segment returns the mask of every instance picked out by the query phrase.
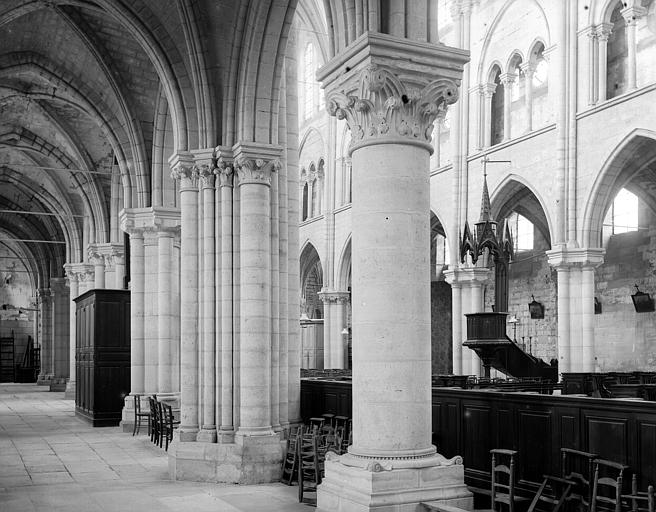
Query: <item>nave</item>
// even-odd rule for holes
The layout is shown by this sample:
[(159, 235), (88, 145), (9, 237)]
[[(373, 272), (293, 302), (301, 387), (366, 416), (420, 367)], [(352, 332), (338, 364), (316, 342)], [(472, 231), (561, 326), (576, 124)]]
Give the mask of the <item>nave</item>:
[(5, 512), (108, 512), (153, 511), (218, 512), (290, 512), (310, 510), (309, 506), (298, 503), (296, 489), (275, 483), (263, 485), (245, 486), (192, 482), (169, 481), (167, 453), (151, 443), (145, 430), (135, 438), (116, 427), (93, 428), (74, 414), (74, 400), (65, 400), (63, 392), (51, 392), (34, 384), (0, 384), (0, 511)]

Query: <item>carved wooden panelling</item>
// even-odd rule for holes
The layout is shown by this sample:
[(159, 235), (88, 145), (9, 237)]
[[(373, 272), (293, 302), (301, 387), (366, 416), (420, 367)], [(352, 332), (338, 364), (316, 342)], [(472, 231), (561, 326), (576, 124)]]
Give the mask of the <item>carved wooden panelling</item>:
[(627, 420), (615, 418), (588, 416), (586, 415), (584, 421), (587, 440), (587, 451), (598, 454), (599, 457), (610, 460), (626, 464), (628, 463), (628, 455)]

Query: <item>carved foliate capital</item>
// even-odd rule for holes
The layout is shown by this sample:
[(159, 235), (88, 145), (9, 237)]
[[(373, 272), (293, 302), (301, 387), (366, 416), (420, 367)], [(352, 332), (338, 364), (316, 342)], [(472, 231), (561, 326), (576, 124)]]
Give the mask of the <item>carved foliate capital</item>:
[(270, 185), (272, 173), (280, 170), (281, 165), (278, 159), (269, 160), (240, 156), (235, 159), (235, 168), (239, 178), (239, 186), (250, 183)]
[(443, 45), (415, 41), (375, 32), (365, 32), (346, 48), (317, 71), (317, 77), (324, 85), (329, 114), (346, 121), (351, 131), (351, 151), (370, 144), (393, 143), (419, 145), (432, 152), (431, 142), (434, 122), (440, 110), (458, 100), (458, 90), (464, 66), (469, 59), (468, 52)]
[(189, 190), (197, 190), (199, 177), (199, 168), (195, 165), (193, 155), (189, 154), (175, 154), (169, 161), (171, 168), (171, 178), (179, 182), (180, 191)]
[(612, 33), (613, 24), (609, 23), (603, 23), (595, 26), (595, 34), (599, 41), (607, 42), (609, 38)]
[(194, 166), (197, 168), (201, 185), (201, 188), (214, 188), (215, 180), (215, 167), (211, 165), (204, 164), (199, 166), (198, 165)]
[(217, 167), (214, 172), (218, 176), (219, 180), (219, 187), (233, 187), (234, 177), (234, 172), (233, 163), (222, 157), (220, 157), (217, 162)]
[(390, 142), (409, 141), (430, 144), (435, 121), (440, 111), (456, 101), (458, 97), (458, 87), (455, 81), (448, 79), (441, 79), (432, 82), (420, 89), (406, 86), (387, 68), (372, 64), (362, 71), (360, 77), (360, 92), (359, 96), (334, 93), (328, 98), (328, 112), (341, 120), (346, 120), (351, 130), (351, 149), (372, 142), (380, 142), (386, 139)]

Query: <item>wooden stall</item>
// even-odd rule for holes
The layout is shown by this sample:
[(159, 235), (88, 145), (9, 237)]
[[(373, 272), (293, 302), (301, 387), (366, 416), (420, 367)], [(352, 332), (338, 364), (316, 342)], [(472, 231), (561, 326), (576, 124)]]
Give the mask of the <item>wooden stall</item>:
[[(595, 453), (600, 457), (628, 465), (631, 473), (637, 473), (639, 489), (656, 482), (656, 402), (625, 399), (604, 399), (575, 396), (459, 389), (433, 387), (432, 394), (433, 440), (439, 452), (449, 458), (458, 455), (463, 456), (467, 484), (482, 488), (489, 488), (490, 449), (497, 448), (518, 450), (518, 487), (534, 493), (536, 482), (541, 482), (543, 474), (560, 475), (560, 448), (565, 447)], [(301, 385), (301, 414), (304, 419), (327, 412), (351, 416), (351, 387), (349, 381), (303, 379)]]
[(75, 299), (76, 305), (76, 414), (90, 422), (94, 426), (117, 426), (120, 421), (124, 398), (130, 391), (130, 292), (126, 290), (115, 290), (97, 289), (88, 291)]

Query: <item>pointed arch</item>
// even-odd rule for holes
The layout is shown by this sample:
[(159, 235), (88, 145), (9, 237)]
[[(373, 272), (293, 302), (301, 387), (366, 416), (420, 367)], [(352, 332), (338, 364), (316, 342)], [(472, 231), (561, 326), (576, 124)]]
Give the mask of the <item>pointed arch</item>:
[(526, 179), (516, 174), (509, 174), (496, 186), (491, 195), (491, 216), (500, 223), (514, 210), (532, 222), (547, 242), (551, 245), (553, 230), (553, 221), (543, 198), (535, 187)]
[(598, 247), (601, 243), (602, 227), (605, 214), (610, 204), (616, 195), (628, 182), (656, 160), (656, 131), (639, 128), (631, 131), (610, 153), (601, 168), (586, 200), (583, 212), (582, 232), (580, 237), (585, 247)]
[(351, 242), (352, 236), (350, 233), (343, 246), (339, 257), (337, 269), (338, 269), (336, 282), (340, 290), (349, 290), (351, 285), (351, 277), (352, 259)]

